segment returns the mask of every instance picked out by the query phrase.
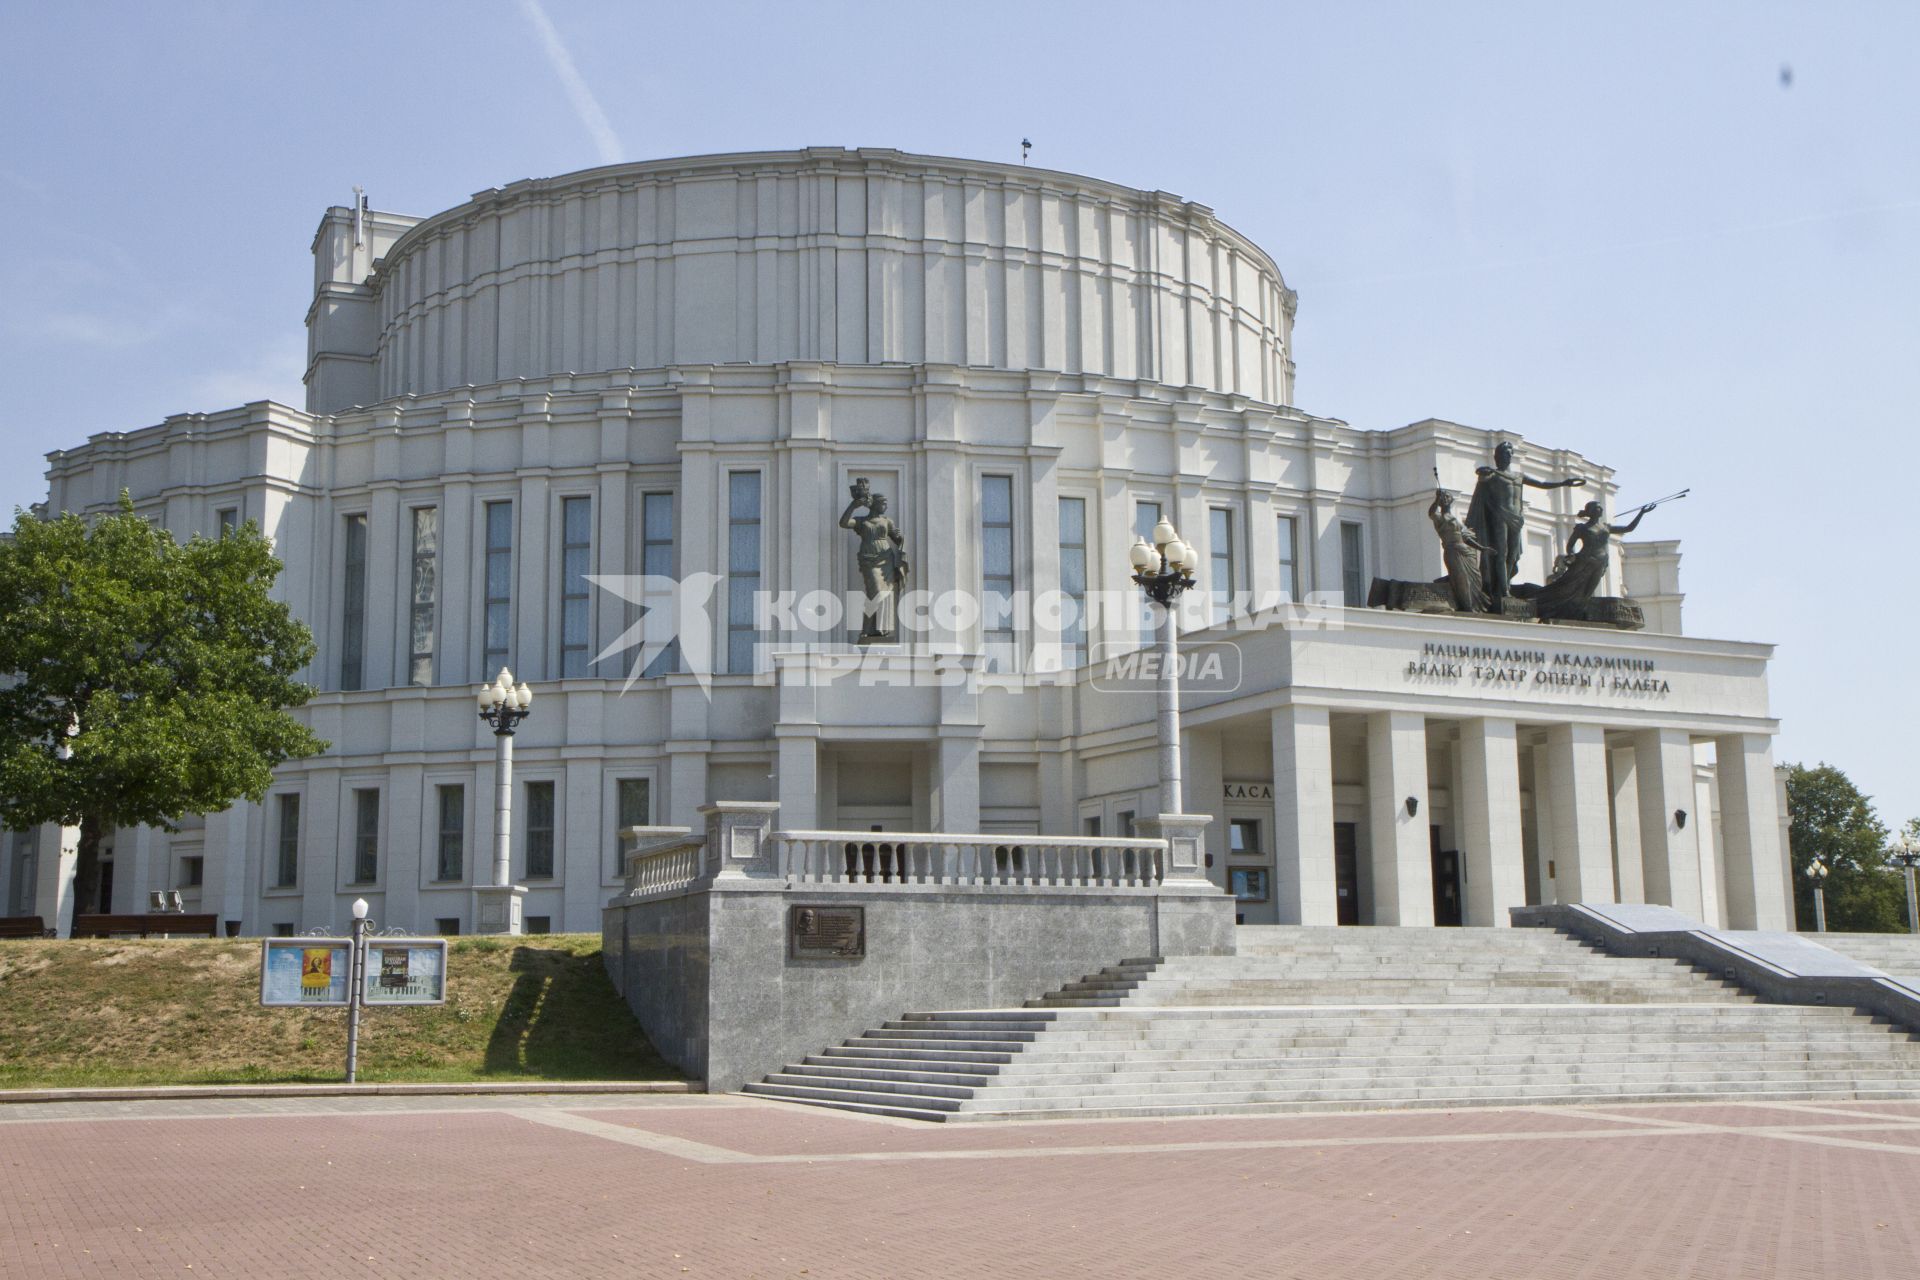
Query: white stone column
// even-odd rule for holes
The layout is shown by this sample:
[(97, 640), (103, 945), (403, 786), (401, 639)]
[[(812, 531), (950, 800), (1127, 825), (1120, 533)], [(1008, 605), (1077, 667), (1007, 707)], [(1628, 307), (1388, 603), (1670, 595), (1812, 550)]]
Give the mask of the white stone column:
[(784, 726), (776, 728), (777, 748), (777, 793), (775, 798), (780, 807), (780, 821), (783, 829), (800, 830), (817, 829), (819, 825), (818, 797), (819, 791), (819, 743), (817, 737), (809, 733), (796, 733)]
[[(1372, 868), (1372, 922), (1376, 924), (1430, 926), (1434, 923), (1432, 896), (1432, 857), (1424, 716), (1412, 712), (1375, 712), (1367, 717), (1367, 742), (1370, 861)], [(1418, 812), (1410, 814), (1405, 801), (1410, 797), (1418, 802)]]
[(1609, 748), (1612, 824), (1617, 888), (1620, 903), (1646, 903), (1640, 828), (1637, 767), (1637, 752), (1631, 747)]
[(1728, 928), (1782, 930), (1791, 929), (1789, 886), (1781, 878), (1777, 810), (1770, 736), (1763, 734), (1731, 734), (1714, 738), (1725, 871)]
[(1558, 724), (1548, 729), (1546, 754), (1552, 800), (1549, 839), (1556, 867), (1557, 900), (1568, 903), (1603, 903), (1615, 901), (1605, 739), (1603, 730), (1596, 725)]
[(45, 824), (38, 829), (33, 914), (41, 915), (44, 927), (56, 929), (61, 937), (70, 937), (76, 900), (75, 889), (79, 828)]
[(1459, 747), (1461, 783), (1456, 801), (1465, 880), (1465, 923), (1470, 926), (1509, 926), (1509, 908), (1525, 904), (1525, 879), (1519, 775), (1518, 728), (1512, 719), (1484, 718), (1461, 721)]
[(932, 806), (935, 830), (952, 833), (973, 833), (979, 831), (979, 758), (980, 730), (976, 727), (943, 727), (938, 740), (934, 762)]
[[(1689, 812), (1695, 809), (1693, 779), (1694, 766), (1690, 737), (1685, 731), (1662, 729), (1638, 731), (1634, 737), (1641, 843), (1647, 902), (1669, 906), (1689, 918), (1700, 919), (1703, 909), (1696, 838), (1702, 818)], [(1690, 813), (1684, 825), (1679, 813)]]
[(1334, 849), (1333, 776), (1328, 709), (1290, 704), (1271, 713), (1275, 860), (1274, 893), (1279, 924), (1328, 925), (1337, 924)]

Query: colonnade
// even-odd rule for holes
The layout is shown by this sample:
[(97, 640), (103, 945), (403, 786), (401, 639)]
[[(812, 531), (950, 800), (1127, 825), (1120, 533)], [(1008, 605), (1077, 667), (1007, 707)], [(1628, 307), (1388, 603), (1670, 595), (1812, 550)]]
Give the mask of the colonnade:
[[(1435, 924), (1430, 826), (1435, 791), (1449, 791), (1452, 838), (1461, 856), (1462, 921), (1469, 925), (1507, 925), (1509, 908), (1533, 902), (1642, 902), (1666, 905), (1697, 920), (1718, 914), (1730, 929), (1791, 929), (1790, 879), (1781, 842), (1770, 734), (1713, 732), (1697, 736), (1710, 745), (1718, 794), (1718, 843), (1711, 814), (1697, 813), (1696, 735), (1683, 728), (1620, 729), (1579, 721), (1536, 723), (1506, 717), (1434, 718), (1405, 710), (1337, 714), (1348, 732), (1364, 718), (1364, 845), (1359, 854), (1369, 885), (1367, 923), (1410, 926)], [(1271, 711), (1275, 902), (1280, 923), (1336, 924), (1334, 711), (1326, 706), (1293, 704)], [(1452, 777), (1429, 779), (1430, 738), (1451, 737)], [(1523, 778), (1530, 778), (1530, 809), (1523, 799)]]

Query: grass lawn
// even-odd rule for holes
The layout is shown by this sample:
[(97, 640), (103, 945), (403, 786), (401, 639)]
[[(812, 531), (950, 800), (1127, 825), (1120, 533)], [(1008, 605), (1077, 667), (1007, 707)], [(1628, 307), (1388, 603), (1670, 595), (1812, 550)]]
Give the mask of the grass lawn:
[[(258, 940), (0, 941), (0, 1088), (216, 1083), (327, 1082), (343, 1079), (346, 1011), (261, 1007), (258, 1002), (260, 951)], [(451, 940), (446, 1005), (371, 1009), (362, 1015), (358, 1076), (368, 1082), (678, 1079), (680, 1075), (656, 1054), (604, 972), (597, 935), (542, 935), (511, 940), (476, 938)]]

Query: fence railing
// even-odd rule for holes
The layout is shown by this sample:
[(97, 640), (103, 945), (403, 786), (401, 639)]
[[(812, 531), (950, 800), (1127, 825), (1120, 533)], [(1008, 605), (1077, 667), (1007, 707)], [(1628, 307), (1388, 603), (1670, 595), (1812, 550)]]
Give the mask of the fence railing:
[(626, 886), (629, 892), (642, 894), (674, 891), (687, 888), (704, 872), (704, 839), (683, 827), (633, 827), (622, 830)]
[(1167, 841), (1147, 838), (1098, 838), (929, 833), (884, 833), (798, 830), (773, 832), (773, 872), (799, 884), (900, 884), (1029, 887), (1156, 888), (1164, 879)]

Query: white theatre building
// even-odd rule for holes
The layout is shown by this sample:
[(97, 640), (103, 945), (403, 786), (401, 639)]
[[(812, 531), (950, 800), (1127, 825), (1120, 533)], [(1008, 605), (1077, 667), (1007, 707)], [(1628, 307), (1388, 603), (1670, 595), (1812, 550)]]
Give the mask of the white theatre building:
[[(117, 831), (106, 908), (143, 910), (150, 890), (171, 888), (247, 935), (339, 924), (359, 896), (382, 924), (471, 931), (474, 885), (488, 883), (495, 751), (472, 690), (507, 665), (536, 695), (515, 747), (513, 864), (530, 929), (593, 930), (621, 879), (620, 828), (694, 823), (710, 800), (778, 800), (782, 828), (1117, 835), (1158, 811), (1153, 695), (1088, 660), (1137, 645), (1143, 620), (1125, 555), (1137, 531), (1169, 518), (1201, 556), (1192, 652), (1231, 640), (1230, 669), (1190, 682), (1184, 698), (1185, 810), (1212, 815), (1209, 875), (1238, 893), (1246, 922), (1504, 925), (1509, 906), (1542, 902), (1655, 901), (1728, 927), (1789, 928), (1790, 896), (1767, 691), (1768, 644), (1684, 636), (1675, 542), (1618, 543), (1603, 594), (1631, 596), (1649, 621), (1644, 632), (1364, 608), (1372, 578), (1436, 579), (1441, 553), (1426, 513), (1435, 473), (1464, 499), (1495, 435), (1442, 420), (1371, 432), (1294, 408), (1294, 295), (1269, 255), (1195, 202), (1061, 172), (872, 150), (817, 148), (616, 165), (494, 189), (429, 218), (333, 207), (318, 226), (305, 409), (263, 402), (98, 436), (49, 458), (49, 510), (105, 511), (121, 491), (181, 537), (256, 520), (287, 563), (277, 588), (319, 643), (306, 717), (330, 750), (284, 767), (267, 797), (167, 831)], [(857, 619), (822, 632), (766, 600), (857, 589), (853, 537), (837, 522), (860, 477), (891, 499), (920, 591), (993, 601), (1051, 593), (1124, 602), (1086, 623), (1059, 612), (908, 612), (899, 644), (856, 648)], [(634, 675), (635, 651), (597, 660), (634, 623), (638, 609), (586, 579), (716, 574), (709, 628)], [(1615, 491), (1604, 465), (1547, 443), (1507, 437), (1530, 473), (1589, 477), (1585, 487), (1531, 493), (1523, 580), (1542, 581), (1581, 504)], [(73, 832), (50, 828), (4, 836), (0, 912), (71, 918)]]

